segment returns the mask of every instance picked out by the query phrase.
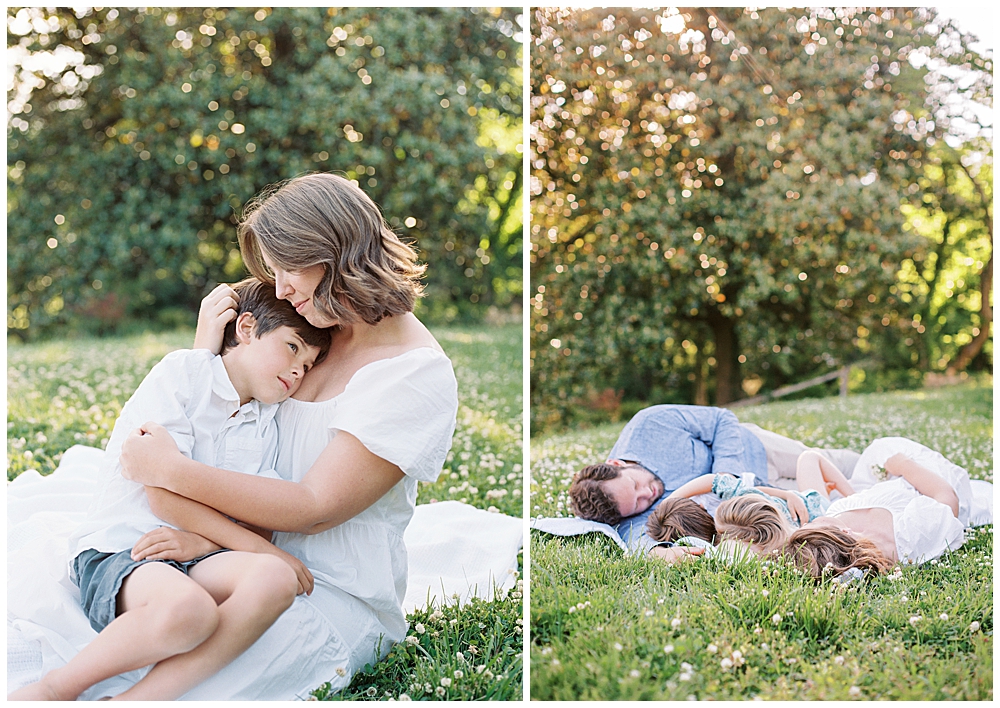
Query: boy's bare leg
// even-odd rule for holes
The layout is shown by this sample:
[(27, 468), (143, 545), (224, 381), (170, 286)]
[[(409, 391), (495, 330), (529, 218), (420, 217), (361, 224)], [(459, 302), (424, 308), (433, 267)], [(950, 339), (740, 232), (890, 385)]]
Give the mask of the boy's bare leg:
[(124, 581), (119, 594), (120, 615), (67, 664), (46, 674), (39, 682), (22, 688), (8, 696), (8, 700), (74, 700), (86, 689), (104, 679), (158, 662), (175, 655), (189, 652), (210, 637), (218, 624), (218, 609), (211, 595), (203, 588), (180, 571), (164, 563), (146, 563), (132, 571)]
[(148, 700), (177, 698), (221, 670), (252, 645), (294, 601), (298, 587), (296, 575), (290, 566), (276, 556), (231, 551), (205, 559), (191, 569), (190, 576), (210, 593), (218, 603), (219, 626), (209, 639), (190, 652), (161, 661), (136, 685), (118, 696), (114, 700)]

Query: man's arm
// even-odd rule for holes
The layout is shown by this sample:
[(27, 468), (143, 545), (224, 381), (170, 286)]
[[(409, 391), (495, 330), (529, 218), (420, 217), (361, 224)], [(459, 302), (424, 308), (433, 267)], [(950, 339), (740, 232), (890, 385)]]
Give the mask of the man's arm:
[(738, 477), (749, 471), (745, 467), (743, 459), (744, 452), (743, 433), (738, 420), (732, 412), (722, 408), (695, 406), (677, 406), (674, 415), (677, 427), (682, 427), (697, 439), (703, 442), (711, 448), (713, 459), (712, 473), (716, 474), (727, 473)]

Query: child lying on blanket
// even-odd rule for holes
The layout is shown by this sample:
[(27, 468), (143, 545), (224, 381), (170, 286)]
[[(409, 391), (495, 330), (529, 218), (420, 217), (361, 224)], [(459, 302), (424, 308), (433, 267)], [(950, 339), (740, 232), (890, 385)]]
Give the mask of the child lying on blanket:
[[(829, 492), (835, 489), (846, 497), (853, 493), (850, 483), (837, 468), (819, 453), (807, 451), (800, 456), (797, 468), (798, 491), (769, 488), (765, 491), (752, 485), (752, 481), (727, 474), (704, 475), (688, 482), (673, 492), (657, 508), (647, 522), (647, 533), (656, 540), (673, 542), (686, 535), (712, 542), (715, 536), (724, 534), (729, 538), (747, 541), (756, 552), (765, 552), (778, 548), (792, 529), (821, 515), (829, 505)], [(689, 497), (713, 492), (725, 501), (718, 508), (714, 519)], [(735, 502), (746, 496), (748, 501)]]
[(273, 469), (277, 433), (273, 418), (278, 403), (296, 392), (306, 371), (325, 357), (330, 345), (329, 331), (313, 327), (295, 312), (290, 303), (275, 298), (274, 287), (249, 278), (236, 287), (240, 300), (237, 318), (228, 324), (221, 356), (202, 349), (171, 352), (151, 370), (124, 407), (109, 441), (102, 466), (106, 479), (83, 524), (70, 538), (71, 576), (80, 589), (80, 602), (98, 636), (68, 663), (8, 696), (9, 700), (73, 700), (91, 686), (107, 678), (156, 663), (156, 667), (118, 699), (175, 699), (222, 668), (219, 657), (235, 658), (260, 637), (300, 593), (312, 590), (312, 576), (303, 564), (253, 531), (220, 517), (212, 529), (198, 524), (198, 534), (163, 527), (159, 516), (181, 526), (195, 503), (161, 489), (145, 488), (120, 476), (119, 456), (124, 439), (148, 420), (166, 426), (184, 454), (201, 462), (251, 474), (265, 473)]

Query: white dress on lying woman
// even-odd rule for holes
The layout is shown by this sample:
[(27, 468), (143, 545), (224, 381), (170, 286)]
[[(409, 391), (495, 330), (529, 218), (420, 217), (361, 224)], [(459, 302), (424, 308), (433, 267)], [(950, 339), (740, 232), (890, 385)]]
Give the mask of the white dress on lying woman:
[(399, 466), (406, 476), (375, 504), (345, 523), (316, 535), (277, 533), (273, 543), (301, 559), (316, 578), (312, 595), (300, 597), (252, 647), (222, 671), (185, 695), (184, 699), (290, 700), (330, 681), (334, 690), (347, 685), (355, 671), (385, 655), (393, 644), (404, 639), (408, 627), (402, 607), (407, 581), (407, 557), (402, 535), (414, 512), (418, 481), (435, 482), (443, 466), (456, 424), (457, 386), (450, 360), (436, 349), (420, 348), (365, 366), (354, 375), (344, 392), (332, 399), (313, 403), (290, 399), (280, 405), (276, 418), (279, 430), (277, 469), (297, 483), (339, 430), (357, 437), (372, 453)]
[[(899, 437), (876, 439), (865, 449), (857, 463), (851, 481), (856, 493), (832, 502), (824, 515), (832, 517), (854, 509), (883, 508), (891, 512), (897, 555), (901, 564), (923, 563), (938, 557), (947, 551), (959, 548), (964, 543), (964, 530), (969, 521), (973, 499), (968, 473), (936, 452), (914, 441)], [(959, 501), (959, 517), (955, 517), (950, 507), (918, 492), (910, 483), (899, 476), (878, 482), (877, 471), (891, 457), (900, 453), (943, 478), (955, 491)]]

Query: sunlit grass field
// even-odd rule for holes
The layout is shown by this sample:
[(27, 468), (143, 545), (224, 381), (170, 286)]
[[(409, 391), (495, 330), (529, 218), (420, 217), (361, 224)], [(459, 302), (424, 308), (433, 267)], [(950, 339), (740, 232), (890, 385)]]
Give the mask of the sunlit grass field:
[[(182, 332), (121, 338), (66, 341), (8, 346), (8, 481), (30, 468), (47, 475), (57, 467), (63, 451), (75, 443), (104, 448), (122, 406), (152, 366), (169, 351), (190, 346), (194, 332)], [(520, 518), (522, 511), (522, 353), (520, 325), (496, 327), (436, 328), (433, 332), (454, 363), (459, 388), (458, 425), (444, 470), (435, 484), (420, 484), (418, 503), (453, 499)], [(384, 661), (357, 675), (348, 690), (330, 696), (321, 686), (315, 694), (321, 699), (367, 699), (514, 700), (522, 698), (522, 597), (520, 581), (513, 592), (492, 602), (475, 601), (463, 607), (430, 608), (410, 614), (411, 634)]]
[[(993, 700), (993, 526), (968, 531), (965, 546), (935, 562), (839, 589), (830, 583), (818, 585), (779, 563), (729, 566), (704, 559), (672, 568), (655, 559), (624, 556), (608, 539), (594, 535), (563, 539), (533, 531), (531, 542), (531, 697), (543, 700), (721, 699), (738, 700)], [(932, 447), (969, 471), (972, 478), (992, 481), (992, 379), (984, 379), (956, 387), (771, 404), (736, 411), (740, 419), (821, 447), (850, 447), (859, 451), (874, 438), (900, 434)], [(532, 439), (531, 504), (532, 516), (569, 516), (567, 488), (574, 472), (583, 465), (605, 459), (623, 423)]]

